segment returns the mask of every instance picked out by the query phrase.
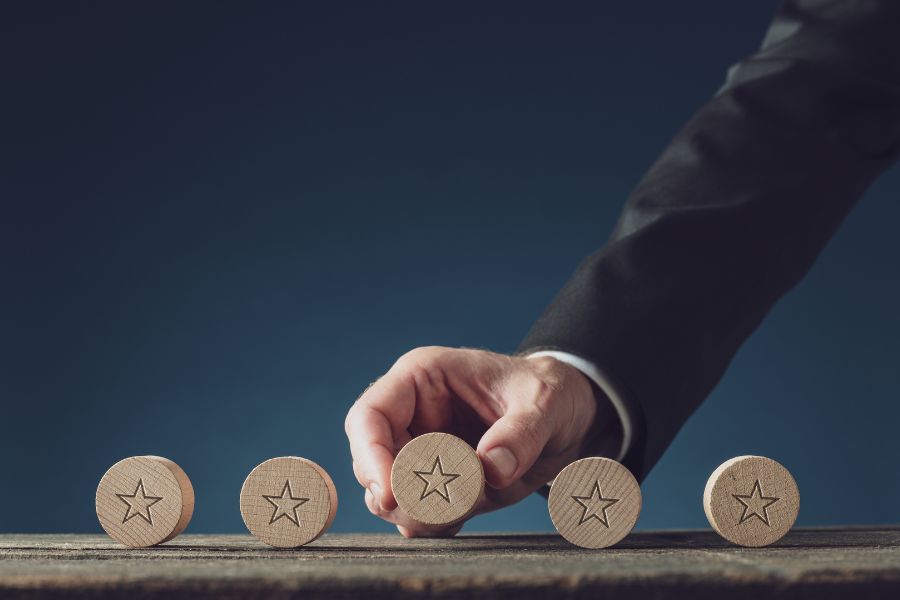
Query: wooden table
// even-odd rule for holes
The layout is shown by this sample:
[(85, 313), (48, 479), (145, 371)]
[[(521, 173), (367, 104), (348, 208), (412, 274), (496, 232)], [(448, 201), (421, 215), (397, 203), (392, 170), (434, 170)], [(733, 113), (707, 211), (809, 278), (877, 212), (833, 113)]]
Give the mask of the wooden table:
[(574, 548), (555, 535), (466, 535), (446, 540), (406, 540), (396, 535), (329, 534), (307, 547), (290, 551), (269, 549), (247, 535), (184, 535), (159, 548), (127, 549), (101, 535), (0, 535), (0, 598), (117, 597), (132, 599), (189, 596), (208, 598), (354, 598), (461, 597), (468, 598), (507, 597), (516, 599), (562, 597), (666, 598), (671, 597), (763, 600), (770, 597), (813, 598), (900, 598), (900, 527), (796, 530), (775, 546), (763, 549), (744, 549), (731, 546), (709, 531), (635, 532), (614, 549), (591, 551)]

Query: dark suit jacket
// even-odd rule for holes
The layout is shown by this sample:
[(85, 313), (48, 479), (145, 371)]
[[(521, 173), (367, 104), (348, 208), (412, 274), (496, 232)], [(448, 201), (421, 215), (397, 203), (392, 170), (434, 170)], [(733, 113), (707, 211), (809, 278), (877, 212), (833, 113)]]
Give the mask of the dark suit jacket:
[(741, 344), (760, 323), (774, 303), (802, 278), (845, 216), (875, 177), (896, 160), (900, 149), (900, 0), (846, 1), (791, 0), (781, 5), (759, 51), (730, 69), (722, 89), (692, 117), (633, 191), (606, 246), (585, 259), (524, 340), (521, 349), (554, 348), (581, 355), (615, 378), (634, 419), (635, 437), (623, 461), (641, 480), (661, 456), (687, 418), (717, 384)]

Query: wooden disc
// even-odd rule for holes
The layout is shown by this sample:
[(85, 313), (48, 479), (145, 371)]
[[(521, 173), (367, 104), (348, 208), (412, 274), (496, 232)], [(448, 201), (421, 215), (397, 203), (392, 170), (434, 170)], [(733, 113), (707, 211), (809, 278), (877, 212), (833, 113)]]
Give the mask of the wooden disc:
[(475, 452), (467, 443), (454, 435), (443, 433), (429, 433), (414, 438), (402, 448), (395, 458), (391, 475), (392, 490), (400, 508), (412, 518), (423, 524), (443, 526), (458, 523), (472, 514), (484, 491), (485, 480), (482, 464)]
[(561, 535), (571, 543), (584, 548), (604, 548), (618, 543), (633, 529), (641, 512), (642, 496), (638, 482), (627, 468), (610, 458), (590, 457), (573, 462), (562, 470), (552, 483), (548, 500), (548, 506), (552, 522)]
[(772, 544), (785, 535), (792, 527), (799, 513), (799, 489), (794, 479), (786, 468), (774, 460), (759, 456), (740, 456), (726, 461), (712, 473), (705, 487), (703, 502), (707, 518), (712, 527), (726, 539), (741, 546), (760, 547)]
[(301, 546), (315, 540), (329, 528), (336, 514), (338, 502), (336, 489), (331, 478), (325, 470), (317, 464), (305, 458), (288, 456), (269, 459), (254, 468), (245, 480), (240, 493), (240, 510), (245, 524), (249, 531), (266, 544), (282, 548), (292, 548)]
[(95, 503), (97, 515), (103, 529), (115, 540), (132, 547), (147, 547), (168, 541), (183, 532), (192, 517), (195, 501), (193, 488), (189, 479), (183, 470), (171, 460), (155, 456), (138, 456), (124, 459), (113, 465), (102, 477), (96, 492)]

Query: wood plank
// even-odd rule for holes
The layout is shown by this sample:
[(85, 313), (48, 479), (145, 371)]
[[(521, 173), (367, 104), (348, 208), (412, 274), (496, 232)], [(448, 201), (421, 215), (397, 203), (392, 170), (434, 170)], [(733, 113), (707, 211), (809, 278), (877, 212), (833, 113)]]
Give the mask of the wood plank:
[(554, 534), (466, 535), (444, 540), (406, 540), (397, 535), (329, 534), (307, 546), (289, 551), (270, 548), (248, 535), (183, 535), (157, 548), (125, 548), (103, 535), (0, 535), (0, 598), (120, 597), (133, 599), (189, 596), (207, 598), (247, 598), (264, 596), (278, 598), (407, 598), (411, 597), (468, 598), (513, 597), (517, 599), (598, 597), (614, 594), (617, 600), (650, 596), (730, 599), (784, 597), (817, 598), (900, 597), (900, 527), (795, 530), (774, 546), (758, 549), (732, 546), (710, 531), (635, 532), (613, 549), (584, 550), (570, 545)]

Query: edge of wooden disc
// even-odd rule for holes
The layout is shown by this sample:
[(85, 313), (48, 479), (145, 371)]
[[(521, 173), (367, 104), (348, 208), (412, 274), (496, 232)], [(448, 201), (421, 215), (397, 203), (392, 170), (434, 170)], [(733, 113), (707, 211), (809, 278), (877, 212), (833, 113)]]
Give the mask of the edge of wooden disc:
[(328, 519), (324, 525), (322, 530), (314, 539), (314, 541), (323, 535), (333, 524), (338, 508), (338, 496), (335, 484), (329, 473), (317, 463), (308, 459), (302, 459), (307, 461), (310, 467), (317, 471), (324, 481), (329, 493), (329, 501), (330, 507)]
[(167, 542), (184, 532), (192, 518), (195, 505), (195, 492), (191, 482), (185, 471), (177, 464), (173, 461), (167, 458), (159, 456), (147, 455), (144, 457), (160, 462), (170, 471), (177, 481), (182, 492), (182, 514), (172, 533), (165, 539), (161, 543)]

